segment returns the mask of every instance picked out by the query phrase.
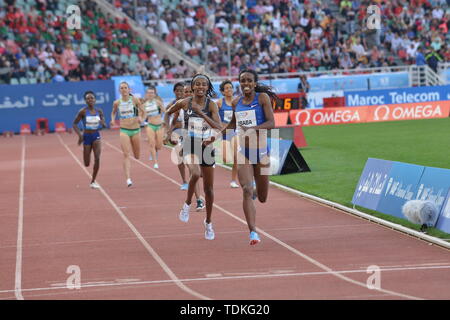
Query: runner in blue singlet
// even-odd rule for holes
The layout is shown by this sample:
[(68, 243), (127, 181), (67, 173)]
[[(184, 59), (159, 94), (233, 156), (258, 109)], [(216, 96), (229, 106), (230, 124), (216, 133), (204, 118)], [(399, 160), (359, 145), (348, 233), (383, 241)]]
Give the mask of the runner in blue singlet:
[[(78, 141), (78, 145), (83, 144), (83, 155), (84, 163), (87, 168), (90, 165), (91, 153), (92, 150), (94, 154), (94, 161), (93, 172), (90, 187), (94, 189), (98, 189), (101, 187), (96, 183), (96, 178), (99, 170), (101, 149), (101, 139), (99, 130), (106, 126), (104, 115), (101, 108), (95, 108), (95, 103), (96, 101), (94, 92), (90, 91), (86, 91), (84, 96), (87, 107), (82, 108), (77, 114), (73, 122), (73, 128), (79, 137)], [(81, 120), (83, 124), (83, 132), (78, 128), (78, 124)]]
[(253, 194), (253, 178), (256, 183), (256, 192), (259, 201), (263, 203), (267, 200), (269, 184), (269, 174), (270, 161), (267, 142), (267, 130), (274, 128), (274, 118), (272, 106), (272, 101), (276, 99), (276, 95), (271, 88), (258, 82), (258, 76), (255, 71), (246, 69), (240, 72), (239, 79), (242, 95), (233, 100), (232, 105), (234, 113), (229, 125), (223, 130), (235, 128), (238, 138), (238, 177), (243, 190), (243, 208), (250, 233), (250, 246), (260, 242), (260, 238), (256, 230), (256, 210), (252, 200)]
[[(230, 184), (231, 188), (239, 188), (239, 186), (236, 181), (237, 181), (237, 143), (236, 134), (233, 129), (229, 129), (228, 132), (224, 133), (222, 137), (222, 154), (224, 163), (228, 163), (233, 162)], [(220, 85), (220, 90), (223, 96), (217, 103), (219, 110), (219, 114), (221, 118), (222, 123), (226, 126), (230, 121), (232, 117), (234, 111), (231, 105), (233, 100), (233, 83), (229, 80), (224, 80)]]

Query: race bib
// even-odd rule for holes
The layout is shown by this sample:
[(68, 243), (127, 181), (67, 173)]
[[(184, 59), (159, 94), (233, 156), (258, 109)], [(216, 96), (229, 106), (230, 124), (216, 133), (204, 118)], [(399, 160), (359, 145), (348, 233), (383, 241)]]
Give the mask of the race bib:
[(235, 113), (236, 115), (237, 126), (249, 127), (253, 127), (257, 125), (256, 116), (255, 110), (250, 110), (246, 111), (240, 111)]
[(159, 109), (156, 102), (154, 101), (152, 102), (146, 102), (145, 109), (147, 116), (155, 116), (159, 114)]
[(100, 117), (97, 115), (93, 116), (86, 116), (86, 124), (85, 129), (92, 130), (97, 130), (99, 126), (100, 121)]
[(188, 131), (190, 135), (199, 138), (209, 138), (210, 134), (210, 128), (209, 126), (203, 118), (195, 117), (191, 117), (189, 118), (188, 127)]
[(122, 119), (127, 118), (131, 118), (135, 116), (134, 111), (134, 107), (131, 101), (126, 103), (121, 103), (119, 106), (119, 110), (120, 116)]
[(233, 115), (233, 111), (231, 110), (225, 110), (224, 113), (224, 121), (225, 123), (229, 123), (231, 120)]

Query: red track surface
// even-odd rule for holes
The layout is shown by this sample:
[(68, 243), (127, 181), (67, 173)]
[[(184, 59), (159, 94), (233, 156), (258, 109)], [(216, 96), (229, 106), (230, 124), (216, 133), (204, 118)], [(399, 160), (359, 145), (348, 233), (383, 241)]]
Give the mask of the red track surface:
[[(450, 299), (450, 256), (447, 250), (271, 187), (268, 202), (264, 204), (257, 203), (257, 224), (263, 241), (256, 246), (248, 246), (248, 232), (242, 210), (241, 189), (229, 189), (229, 171), (218, 167), (215, 171), (215, 205), (212, 215), (217, 238), (213, 241), (204, 240), (203, 213), (192, 212), (188, 224), (180, 222), (177, 216), (186, 194), (179, 190), (179, 172), (171, 162), (168, 148), (160, 153), (160, 169), (156, 171), (148, 165), (148, 147), (143, 139), (141, 162), (132, 161), (133, 188), (126, 187), (117, 131), (104, 131), (103, 136), (103, 150), (98, 181), (104, 190), (89, 189), (89, 178), (82, 166), (82, 150), (76, 143), (76, 137), (70, 134), (3, 138), (0, 143), (0, 171), (2, 179), (0, 186), (0, 299), (14, 299), (22, 295), (24, 299), (335, 299)], [(17, 246), (18, 240), (22, 140), (25, 145), (22, 246)], [(381, 268), (381, 290), (369, 290), (365, 285), (370, 275), (366, 270), (371, 264)], [(71, 274), (66, 273), (68, 266), (78, 266), (81, 271), (81, 289), (68, 289), (65, 283)]]

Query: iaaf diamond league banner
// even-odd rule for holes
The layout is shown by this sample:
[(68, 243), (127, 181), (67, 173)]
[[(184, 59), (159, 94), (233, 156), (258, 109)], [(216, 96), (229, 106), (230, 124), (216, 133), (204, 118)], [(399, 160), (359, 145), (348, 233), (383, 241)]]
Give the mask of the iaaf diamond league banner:
[(436, 226), (450, 229), (450, 213), (448, 213), (448, 205), (444, 206), (447, 200), (448, 194), (450, 187), (450, 169), (427, 167), (412, 164), (369, 158), (365, 166), (355, 190), (352, 203), (373, 210), (401, 218), (405, 218), (402, 213), (402, 207), (407, 201), (416, 199), (433, 202), (440, 213), (448, 215), (442, 218), (436, 217), (439, 222)]
[(388, 181), (393, 162), (379, 159), (369, 158), (367, 161), (356, 188), (353, 196), (352, 203), (373, 210), (377, 210), (380, 199), (382, 196), (382, 192)]
[(445, 232), (450, 233), (450, 188), (449, 190), (446, 199), (444, 203), (439, 217), (437, 222), (436, 227), (437, 228)]

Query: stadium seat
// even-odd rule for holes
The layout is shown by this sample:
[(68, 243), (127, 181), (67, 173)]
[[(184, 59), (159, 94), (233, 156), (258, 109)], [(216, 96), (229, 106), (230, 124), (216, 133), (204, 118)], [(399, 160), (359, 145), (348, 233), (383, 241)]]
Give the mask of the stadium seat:
[(139, 59), (138, 55), (136, 53), (132, 53), (130, 57), (130, 62), (135, 61), (133, 62), (137, 62)]
[(82, 56), (89, 56), (89, 50), (88, 46), (84, 41), (82, 44), (81, 42), (80, 49)]
[(118, 59), (119, 58), (118, 55), (112, 54), (110, 54), (109, 57), (113, 62), (116, 62)]
[(23, 77), (22, 76), (19, 80), (20, 84), (28, 84), (29, 82), (27, 78)]
[(19, 84), (19, 80), (16, 78), (11, 78), (10, 80), (10, 84), (13, 85), (18, 85)]
[(123, 63), (127, 64), (129, 61), (129, 59), (127, 55), (123, 54), (121, 54), (120, 57), (120, 61)]
[(148, 57), (146, 53), (144, 52), (140, 53), (139, 54), (139, 58), (144, 61), (149, 59), (148, 58)]

